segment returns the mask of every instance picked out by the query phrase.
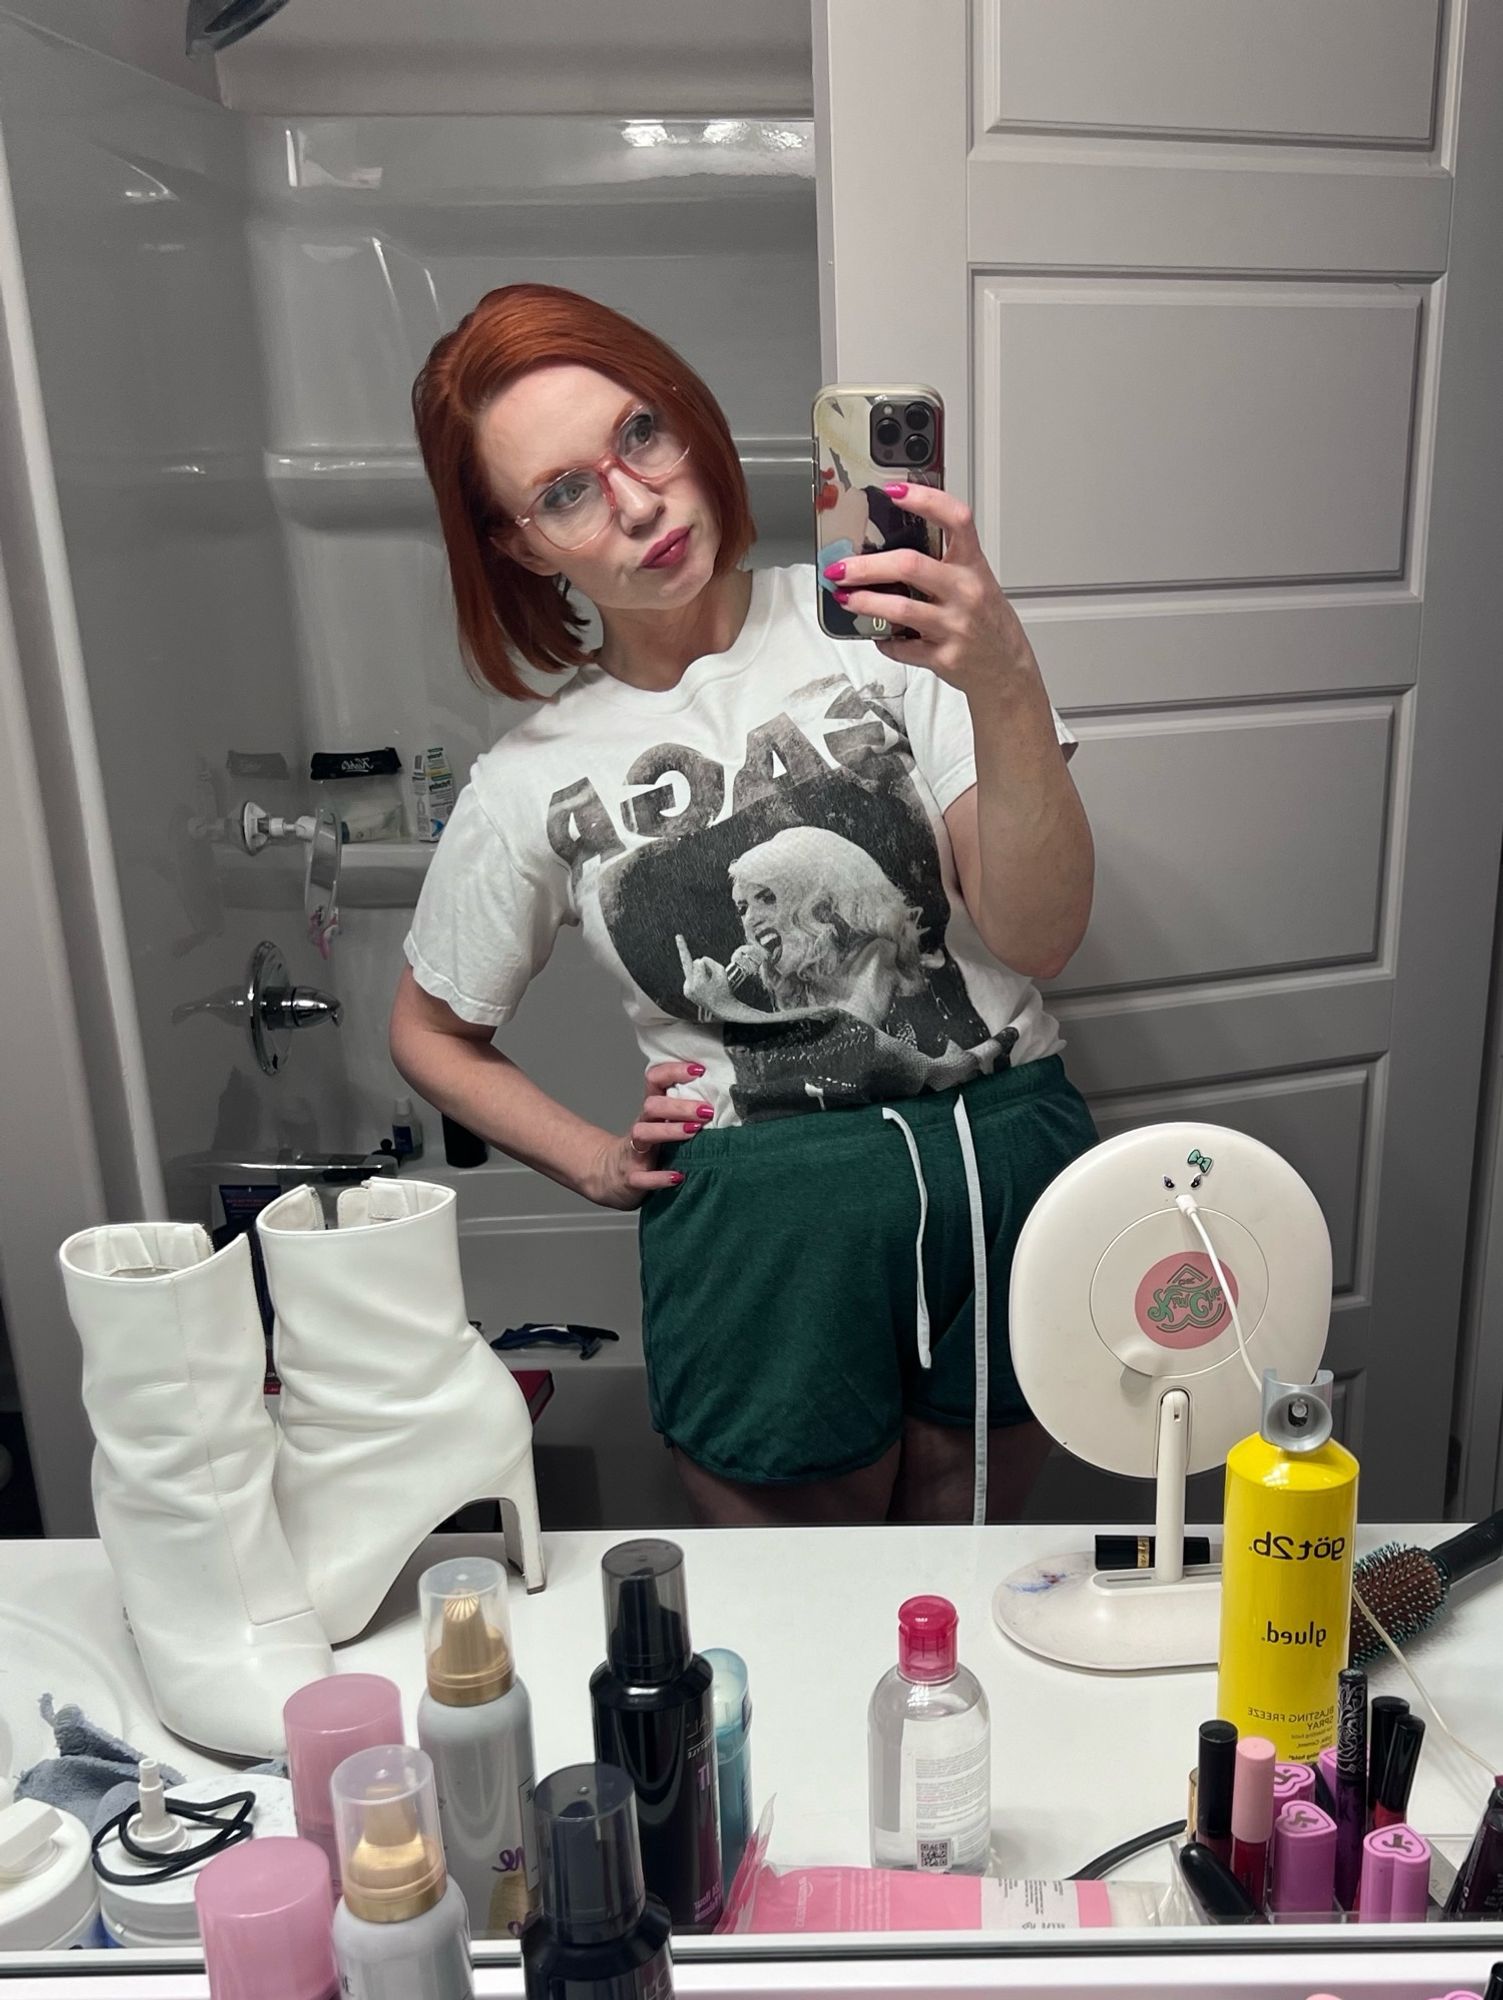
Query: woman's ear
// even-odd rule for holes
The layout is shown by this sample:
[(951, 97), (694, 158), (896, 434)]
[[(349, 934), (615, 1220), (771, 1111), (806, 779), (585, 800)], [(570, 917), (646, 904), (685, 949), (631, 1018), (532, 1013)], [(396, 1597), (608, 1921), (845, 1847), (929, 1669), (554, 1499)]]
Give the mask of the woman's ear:
[(529, 545), (523, 530), (510, 523), (503, 523), (487, 529), (487, 536), (492, 548), (532, 573), (546, 577), (559, 575), (561, 571), (559, 563), (539, 553)]

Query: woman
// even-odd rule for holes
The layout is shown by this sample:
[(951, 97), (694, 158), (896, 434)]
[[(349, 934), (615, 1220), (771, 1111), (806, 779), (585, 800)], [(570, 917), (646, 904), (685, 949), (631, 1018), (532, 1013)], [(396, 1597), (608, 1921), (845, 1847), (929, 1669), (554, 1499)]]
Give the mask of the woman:
[[(657, 337), (595, 302), (549, 285), (517, 284), (491, 293), (434, 349), (413, 390), (416, 427), (445, 539), (464, 653), (481, 680), (512, 697), (533, 694), (517, 668), (573, 672), (477, 763), (438, 847), (415, 915), (390, 1030), (394, 1062), (422, 1095), (508, 1153), (605, 1206), (640, 1210), (644, 1329), (652, 1411), (702, 1516), (713, 1522), (966, 1519), (973, 1485), (973, 1429), (985, 1435), (993, 1517), (1017, 1511), (1047, 1448), (1011, 1372), (1004, 1314), (1013, 1241), (1037, 1193), (1096, 1137), (1033, 981), (1061, 970), (1085, 931), (1092, 891), (1092, 840), (1066, 762), (1074, 740), (1052, 711), (1029, 644), (955, 496), (898, 484), (890, 496), (944, 528), (944, 560), (901, 549), (853, 556), (824, 580), (854, 614), (886, 612), (881, 586), (907, 582), (929, 601), (902, 601), (907, 641), (833, 641), (818, 628), (813, 567), (746, 571), (755, 526), (727, 422), (704, 383)], [(627, 1133), (610, 1134), (546, 1097), (493, 1043), (566, 922), (582, 925), (591, 952), (617, 983), (648, 1062), (641, 1114)], [(595, 603), (604, 636), (587, 654), (568, 588)], [(977, 1261), (985, 1264), (993, 1310), (975, 1319)]]

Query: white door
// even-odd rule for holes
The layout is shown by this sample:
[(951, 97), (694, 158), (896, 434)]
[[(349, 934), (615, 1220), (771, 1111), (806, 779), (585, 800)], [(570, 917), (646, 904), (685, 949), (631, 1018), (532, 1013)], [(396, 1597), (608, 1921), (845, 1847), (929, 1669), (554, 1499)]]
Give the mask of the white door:
[[(1503, 489), (1498, 362), (1503, 253), (1503, 8), (1443, 0), (815, 0), (816, 117), (821, 139), (823, 369), (827, 379), (924, 379), (947, 398), (951, 484), (970, 498), (989, 559), (1024, 616), (1052, 694), (1082, 739), (1073, 768), (1096, 831), (1099, 888), (1089, 937), (1052, 994), (1103, 1134), (1158, 1119), (1200, 1117), (1246, 1129), (1291, 1158), (1322, 1201), (1337, 1274), (1328, 1359), (1341, 1383), (1341, 1429), (1361, 1457), (1367, 1518), (1436, 1518), (1442, 1510), (1503, 798), (1503, 677), (1495, 596)], [(1055, 1470), (1051, 1509), (1088, 1507), (1101, 1489)]]

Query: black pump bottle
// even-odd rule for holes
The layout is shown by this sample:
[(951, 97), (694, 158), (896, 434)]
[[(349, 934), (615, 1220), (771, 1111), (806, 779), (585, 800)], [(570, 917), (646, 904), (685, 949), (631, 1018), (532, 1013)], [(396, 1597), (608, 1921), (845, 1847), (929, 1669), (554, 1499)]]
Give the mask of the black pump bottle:
[(662, 1903), (644, 1892), (633, 1786), (624, 1772), (605, 1764), (583, 1764), (556, 1771), (537, 1786), (534, 1797), (541, 1901), (522, 1929), (521, 1946), (526, 2000), (672, 2000), (669, 1916)]
[(647, 1890), (667, 1906), (676, 1931), (712, 1928), (722, 1910), (717, 1776), (710, 1664), (692, 1651), (688, 1625), (683, 1551), (670, 1541), (643, 1539), (616, 1545), (602, 1559), (608, 1656), (590, 1680), (596, 1756), (626, 1771), (635, 1787), (643, 1869)]

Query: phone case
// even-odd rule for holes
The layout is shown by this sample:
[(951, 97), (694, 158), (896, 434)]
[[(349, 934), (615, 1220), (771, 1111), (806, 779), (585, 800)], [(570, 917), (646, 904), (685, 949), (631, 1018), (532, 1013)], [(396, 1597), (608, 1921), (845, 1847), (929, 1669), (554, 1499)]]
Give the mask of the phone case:
[[(910, 629), (883, 618), (855, 614), (838, 603), (833, 593), (839, 586), (822, 575), (826, 565), (836, 559), (907, 546), (939, 558), (944, 548), (940, 529), (898, 505), (882, 489), (895, 479), (942, 488), (944, 475), (944, 409), (938, 391), (923, 384), (834, 384), (823, 387), (813, 404), (814, 512), (818, 614), (822, 629), (832, 638), (861, 639), (913, 637)], [(883, 455), (876, 429), (890, 410), (905, 436), (926, 436), (933, 447), (925, 460)], [(907, 426), (902, 420), (906, 407), (927, 404), (933, 421), (924, 426)], [(908, 586), (894, 584), (893, 593), (912, 596)]]

